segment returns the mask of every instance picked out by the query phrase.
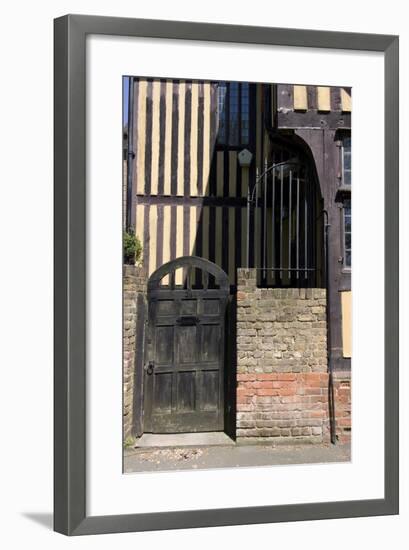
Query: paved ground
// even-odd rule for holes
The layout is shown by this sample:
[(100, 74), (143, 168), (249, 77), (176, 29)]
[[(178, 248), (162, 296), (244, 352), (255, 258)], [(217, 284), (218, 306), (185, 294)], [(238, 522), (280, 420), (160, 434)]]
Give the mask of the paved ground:
[(162, 434), (152, 434), (146, 433), (136, 440), (135, 447), (139, 448), (144, 447), (150, 448), (157, 447), (203, 447), (217, 445), (235, 445), (234, 441), (223, 432), (201, 432), (199, 433)]
[(181, 447), (146, 448), (127, 449), (124, 454), (124, 472), (129, 473), (141, 471), (160, 471), (194, 469), (203, 469), (278, 465), (315, 463), (342, 462), (350, 461), (350, 445), (317, 445), (313, 444), (284, 446), (285, 445), (258, 445), (232, 445)]

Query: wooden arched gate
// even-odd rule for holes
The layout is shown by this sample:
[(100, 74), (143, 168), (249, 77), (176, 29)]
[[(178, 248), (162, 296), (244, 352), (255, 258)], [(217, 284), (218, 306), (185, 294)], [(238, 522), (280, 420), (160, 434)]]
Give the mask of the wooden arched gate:
[(148, 320), (144, 374), (144, 432), (167, 433), (220, 431), (224, 429), (224, 356), (225, 314), (229, 291), (229, 282), (226, 273), (213, 263), (199, 257), (182, 257), (165, 264), (152, 274), (148, 283)]

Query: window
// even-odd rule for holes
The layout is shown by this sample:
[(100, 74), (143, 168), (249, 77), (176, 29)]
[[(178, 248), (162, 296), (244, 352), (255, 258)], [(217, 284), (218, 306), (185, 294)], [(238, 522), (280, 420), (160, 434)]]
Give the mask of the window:
[(217, 102), (218, 108), (218, 129), (217, 142), (219, 145), (232, 146), (241, 146), (248, 145), (249, 141), (249, 83), (231, 82), (219, 82), (218, 89), (218, 98)]
[(342, 186), (350, 186), (351, 184), (351, 136), (345, 136), (342, 141)]
[(347, 198), (344, 202), (343, 211), (344, 246), (344, 266), (347, 268), (351, 268), (351, 252), (352, 248), (351, 231), (351, 200)]

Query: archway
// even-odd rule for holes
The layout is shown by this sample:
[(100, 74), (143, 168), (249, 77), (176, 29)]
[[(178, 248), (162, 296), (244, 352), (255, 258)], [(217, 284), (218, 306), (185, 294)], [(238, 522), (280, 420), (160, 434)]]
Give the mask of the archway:
[(255, 180), (250, 186), (248, 198), (248, 248), (247, 267), (255, 267), (257, 271), (257, 282), (260, 287), (325, 287), (325, 278), (324, 259), (325, 255), (324, 236), (323, 203), (313, 161), (299, 144), (289, 139), (272, 141), (270, 154), (265, 159), (263, 170), (259, 170)]
[[(165, 264), (152, 274), (148, 283), (148, 324), (146, 336), (146, 360), (144, 370), (144, 431), (154, 433), (178, 433), (224, 431), (225, 320), (226, 306), (229, 293), (229, 281), (225, 272), (210, 261), (195, 256), (185, 256)], [(183, 275), (177, 283), (177, 270), (182, 270)], [(200, 278), (201, 284), (196, 284)]]

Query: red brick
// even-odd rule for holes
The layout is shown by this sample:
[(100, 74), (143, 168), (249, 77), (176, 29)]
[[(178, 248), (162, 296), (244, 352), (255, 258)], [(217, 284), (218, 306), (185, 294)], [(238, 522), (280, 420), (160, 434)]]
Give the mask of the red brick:
[(328, 383), (329, 376), (328, 373), (321, 373), (320, 376), (321, 381), (325, 383)]
[(325, 418), (326, 416), (326, 411), (321, 409), (322, 410), (313, 410), (308, 413), (308, 415), (312, 418)]
[(302, 380), (305, 385), (311, 387), (320, 387), (321, 385), (320, 373), (307, 373), (302, 375)]
[(349, 418), (340, 418), (337, 420), (337, 424), (341, 427), (350, 427), (351, 425), (351, 419)]
[(276, 376), (278, 376), (277, 380), (288, 381), (295, 381), (297, 377), (297, 375), (293, 373), (280, 373)]
[(250, 373), (252, 374), (243, 373), (239, 373), (241, 374), (237, 374), (237, 380), (240, 381), (247, 381), (256, 379), (256, 374)]
[(278, 375), (277, 373), (257, 373), (256, 377), (257, 377), (258, 380), (276, 380)]
[(263, 388), (259, 389), (256, 389), (256, 394), (260, 396), (278, 396), (280, 395), (280, 391), (272, 388)]
[(252, 385), (253, 388), (263, 388), (265, 389), (270, 388), (274, 388), (275, 386), (274, 387), (275, 382), (266, 380), (261, 381), (253, 382)]
[(253, 395), (254, 392), (253, 391), (251, 387), (247, 388), (240, 387), (238, 388), (237, 389), (237, 396), (242, 395)]
[(239, 382), (237, 389), (240, 390), (251, 389), (253, 385), (253, 382), (249, 381), (245, 381), (247, 382)]
[[(239, 394), (237, 394), (237, 404), (244, 404), (248, 403), (249, 399), (249, 397), (245, 395)], [(242, 409), (237, 409), (240, 410), (244, 410)]]
[(297, 386), (296, 385), (294, 382), (280, 381), (276, 381), (272, 383), (274, 388), (290, 388), (294, 390), (295, 391)]
[(296, 388), (294, 387), (290, 387), (288, 388), (283, 388), (279, 390), (280, 397), (281, 396), (292, 396), (296, 394)]

